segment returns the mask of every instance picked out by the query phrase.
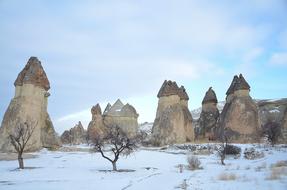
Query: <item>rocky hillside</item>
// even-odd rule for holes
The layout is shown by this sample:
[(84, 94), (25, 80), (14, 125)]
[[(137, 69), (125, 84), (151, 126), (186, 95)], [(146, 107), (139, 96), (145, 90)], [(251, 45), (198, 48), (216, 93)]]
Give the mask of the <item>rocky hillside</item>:
[[(259, 115), (263, 117), (261, 118), (267, 118), (267, 115), (273, 115), (275, 119), (275, 120), (282, 119), (284, 114), (284, 112), (287, 107), (287, 98), (284, 98), (280, 99), (266, 99), (260, 100), (256, 99), (254, 100), (258, 106), (259, 108)], [(202, 108), (200, 107), (198, 108), (190, 111), (192, 115), (194, 120), (196, 120), (199, 118), (201, 111)], [(221, 112), (225, 104), (225, 101), (220, 101), (217, 106), (219, 111)]]

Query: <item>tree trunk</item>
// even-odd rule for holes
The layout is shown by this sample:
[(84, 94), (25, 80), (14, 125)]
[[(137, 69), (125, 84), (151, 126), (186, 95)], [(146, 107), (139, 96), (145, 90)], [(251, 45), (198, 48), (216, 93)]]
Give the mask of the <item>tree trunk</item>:
[(24, 169), (24, 164), (22, 154), (18, 154), (18, 159), (19, 167), (20, 169)]
[(116, 162), (112, 162), (113, 167), (113, 171), (117, 171), (117, 169)]

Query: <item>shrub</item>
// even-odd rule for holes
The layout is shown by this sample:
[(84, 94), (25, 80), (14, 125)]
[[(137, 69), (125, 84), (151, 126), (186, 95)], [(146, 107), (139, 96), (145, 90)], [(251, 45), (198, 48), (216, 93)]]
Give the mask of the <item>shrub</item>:
[(190, 155), (187, 157), (188, 167), (191, 171), (192, 170), (202, 169), (202, 167), (200, 167), (201, 163), (199, 159), (195, 156), (191, 155)]
[(276, 163), (271, 165), (272, 168), (277, 167), (287, 167), (287, 160), (283, 160), (276, 162)]
[(247, 159), (252, 160), (262, 158), (264, 157), (264, 152), (261, 152), (254, 149), (256, 148), (251, 147), (253, 148), (246, 148), (244, 151), (244, 157)]
[(271, 172), (269, 176), (268, 175), (266, 179), (269, 180), (273, 180), (282, 179), (280, 178), (284, 175), (287, 175), (287, 171), (286, 168), (282, 167), (275, 167), (271, 169)]
[(273, 145), (277, 143), (279, 138), (281, 134), (281, 128), (279, 123), (274, 122), (270, 121), (271, 122), (267, 122), (264, 126), (262, 126), (263, 131), (263, 135), (267, 136), (269, 142)]
[(226, 155), (237, 155), (241, 153), (241, 148), (237, 146), (233, 145), (227, 144), (225, 148), (225, 151)]

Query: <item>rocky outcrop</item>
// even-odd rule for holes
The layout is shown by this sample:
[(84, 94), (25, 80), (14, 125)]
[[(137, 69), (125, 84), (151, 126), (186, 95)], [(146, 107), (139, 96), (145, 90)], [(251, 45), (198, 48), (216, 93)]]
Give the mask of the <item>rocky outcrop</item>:
[(47, 104), (49, 95), (50, 95), (48, 91), (50, 87), (49, 81), (43, 68), (40, 61), (35, 57), (31, 57), (25, 67), (20, 73), (17, 78), (14, 84), (15, 86), (15, 96), (11, 101), (8, 108), (5, 113), (1, 126), (0, 131), (0, 150), (5, 152), (9, 151), (13, 151), (13, 148), (8, 137), (9, 135), (14, 129), (18, 122), (24, 122), (28, 120), (37, 123), (37, 125), (26, 147), (26, 151), (35, 151), (40, 149), (44, 147), (51, 148), (56, 148), (61, 145), (60, 140), (57, 135), (55, 131), (51, 120), (47, 111)]
[(194, 140), (194, 131), (192, 125), (192, 117), (190, 112), (188, 108), (188, 102), (189, 98), (183, 86), (179, 88), (176, 83), (177, 82), (169, 81), (165, 80), (163, 84), (158, 93), (157, 97), (159, 98), (156, 116), (153, 126), (152, 131), (152, 140), (154, 144), (159, 146), (169, 144), (191, 142)]
[(206, 93), (202, 102), (202, 109), (198, 123), (199, 123), (199, 127), (200, 131), (197, 132), (197, 139), (210, 140), (215, 140), (215, 136), (217, 123), (219, 118), (219, 111), (217, 107), (217, 103), (218, 103), (216, 95), (211, 86)]
[(89, 142), (90, 142), (99, 135), (100, 135), (104, 134), (105, 130), (104, 124), (103, 121), (102, 113), (101, 108), (99, 104), (96, 104), (98, 105), (92, 107), (91, 111), (92, 115), (92, 119), (89, 124), (87, 130), (87, 138)]
[(239, 76), (234, 76), (233, 80), (226, 94), (227, 95), (226, 99), (226, 103), (220, 116), (218, 136), (222, 137), (223, 133), (228, 138), (230, 142), (248, 143), (253, 142), (259, 142), (259, 123), (258, 108), (256, 104), (249, 95), (250, 87), (242, 75), (241, 73)]
[(137, 134), (138, 130), (138, 123), (137, 119), (139, 115), (138, 114), (133, 106), (129, 104), (124, 105), (119, 98), (111, 107), (111, 103), (108, 103), (105, 109), (103, 114), (102, 115), (101, 109), (99, 104), (98, 104), (92, 108), (91, 113), (92, 111), (92, 120), (89, 124), (87, 134), (90, 142), (93, 138), (97, 138), (97, 136), (102, 135), (106, 132), (107, 126), (118, 126), (122, 128), (129, 136), (134, 136)]
[(286, 114), (287, 106), (287, 98), (282, 98), (284, 99), (272, 100), (258, 100), (257, 103), (259, 110), (259, 114), (260, 124), (263, 129), (262, 130), (264, 131), (266, 126), (279, 126), (280, 134), (279, 139), (278, 139), (280, 143), (287, 143), (287, 135), (286, 126), (284, 127), (287, 118)]
[(134, 136), (137, 134), (138, 130), (138, 122), (137, 120), (139, 115), (138, 114), (133, 106), (127, 103), (126, 105), (123, 104), (119, 98), (111, 107), (110, 104), (108, 104), (103, 115), (103, 121), (105, 125), (110, 126), (116, 126), (116, 125), (120, 127), (130, 136)]
[(284, 117), (282, 121), (281, 134), (282, 132), (282, 140), (281, 138), (280, 142), (283, 143), (287, 144), (287, 107), (285, 110)]
[(63, 144), (69, 144), (76, 145), (83, 144), (87, 142), (87, 135), (86, 131), (83, 127), (81, 122), (79, 121), (77, 125), (76, 125), (72, 128), (69, 130), (64, 131), (62, 135), (61, 136), (61, 140)]
[[(264, 130), (266, 130), (265, 126), (280, 126), (280, 132), (279, 143), (287, 143), (287, 121), (287, 98), (283, 98), (281, 99), (269, 99), (255, 100), (257, 99), (252, 100), (256, 103), (258, 109), (259, 119), (259, 127), (263, 131), (259, 132), (260, 136)], [(201, 113), (202, 107), (196, 109), (191, 111), (191, 112), (193, 116), (193, 126), (195, 127), (195, 131), (196, 135), (197, 136), (201, 135), (202, 131), (201, 127), (199, 125), (199, 114)], [(217, 107), (220, 113), (221, 113), (224, 107), (225, 103), (225, 101), (224, 101), (217, 103)], [(261, 139), (262, 138), (260, 142), (264, 142), (264, 137), (266, 136), (261, 136)]]

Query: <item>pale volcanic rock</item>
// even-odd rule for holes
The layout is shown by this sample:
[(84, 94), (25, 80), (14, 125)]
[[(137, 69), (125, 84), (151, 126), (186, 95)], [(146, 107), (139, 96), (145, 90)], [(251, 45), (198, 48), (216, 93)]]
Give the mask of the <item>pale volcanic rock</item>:
[(14, 150), (11, 144), (9, 139), (9, 135), (14, 128), (18, 122), (24, 122), (28, 120), (37, 123), (37, 125), (26, 147), (26, 151), (34, 151), (39, 150), (44, 147), (49, 148), (55, 148), (60, 147), (61, 143), (55, 131), (51, 120), (47, 111), (47, 106), (49, 94), (48, 89), (49, 91), (50, 85), (48, 79), (40, 61), (35, 57), (31, 57), (23, 70), (19, 74), (14, 84), (15, 86), (15, 96), (11, 101), (6, 111), (1, 125), (0, 132), (0, 150), (5, 152)]
[(194, 131), (192, 125), (192, 117), (187, 105), (189, 98), (183, 86), (179, 88), (176, 82), (170, 81), (165, 80), (158, 93), (157, 97), (159, 98), (156, 116), (153, 126), (152, 131), (152, 140), (154, 145), (160, 146), (168, 144), (190, 142), (194, 141)]
[(92, 119), (89, 124), (87, 130), (87, 138), (89, 142), (93, 140), (93, 138), (95, 138), (99, 135), (100, 135), (104, 134), (105, 130), (101, 109), (100, 105), (98, 103), (97, 105), (92, 107), (91, 112), (92, 115)]
[(87, 133), (83, 126), (81, 122), (79, 121), (74, 127), (69, 130), (64, 131), (62, 135), (61, 136), (61, 140), (63, 144), (69, 144), (76, 145), (83, 144), (87, 142)]
[(202, 104), (202, 109), (199, 120), (199, 129), (200, 129), (198, 138), (202, 138), (206, 140), (215, 140), (216, 132), (216, 128), (219, 116), (219, 111), (217, 107), (217, 103), (218, 103), (216, 95), (211, 86), (206, 93), (203, 99)]
[(138, 116), (139, 116), (136, 110), (132, 105), (128, 104), (128, 103), (124, 105), (119, 98), (112, 106), (107, 105), (107, 106), (106, 110), (103, 115), (103, 121), (105, 125), (110, 126), (118, 126), (122, 128), (129, 136), (135, 136), (138, 132)]
[(226, 94), (227, 95), (226, 99), (226, 103), (220, 116), (219, 127), (220, 125), (220, 130), (217, 134), (222, 137), (223, 131), (228, 138), (230, 142), (249, 143), (254, 142), (259, 142), (259, 120), (258, 109), (257, 105), (249, 95), (250, 87), (242, 75), (241, 74), (238, 76), (234, 76), (233, 80)]

